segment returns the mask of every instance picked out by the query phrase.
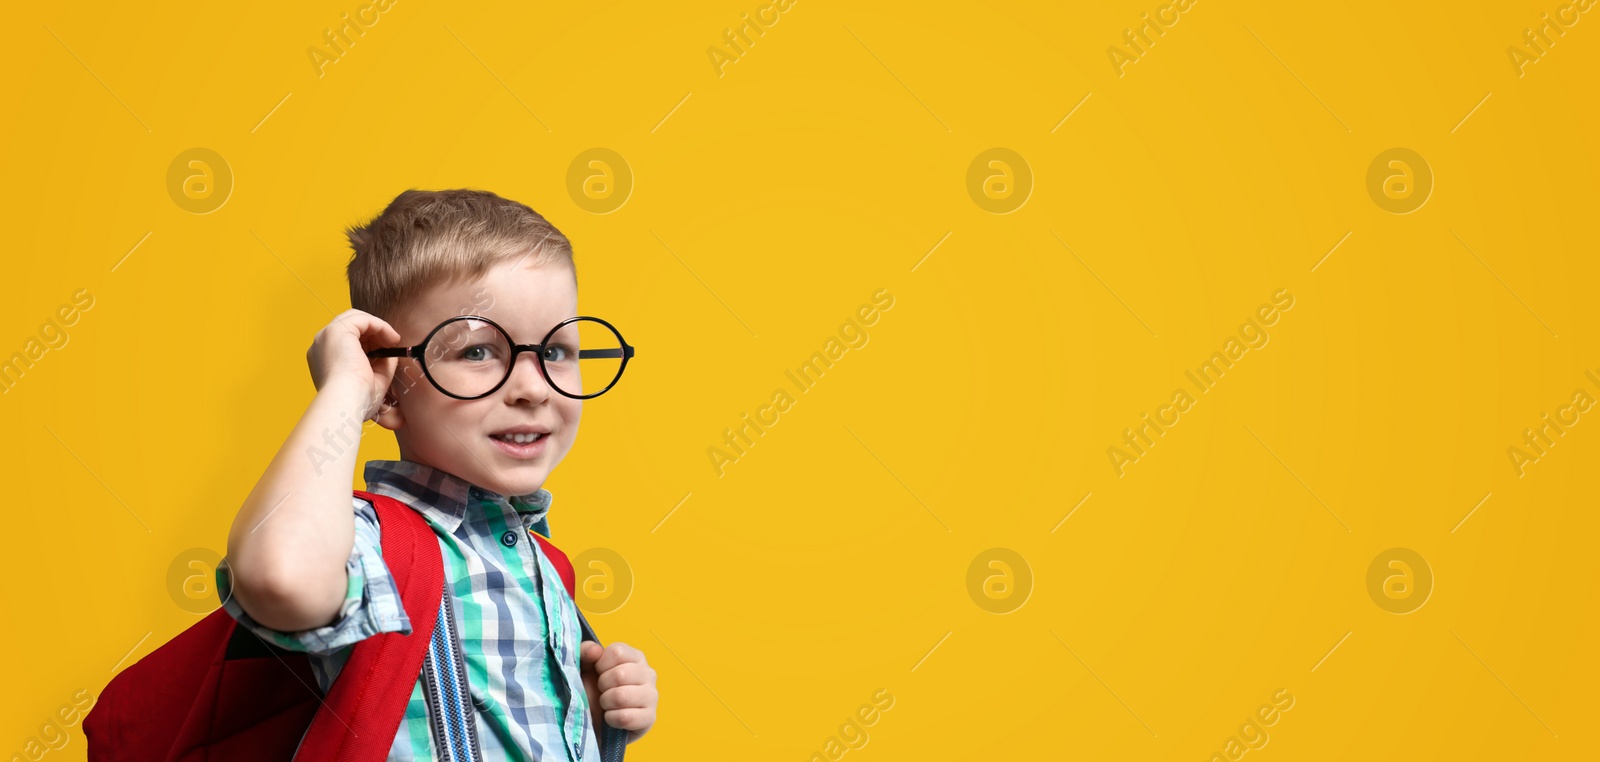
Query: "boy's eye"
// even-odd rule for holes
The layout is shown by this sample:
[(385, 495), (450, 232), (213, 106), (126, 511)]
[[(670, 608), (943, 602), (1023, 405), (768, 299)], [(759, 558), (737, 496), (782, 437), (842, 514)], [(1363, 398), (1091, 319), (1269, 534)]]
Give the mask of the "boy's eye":
[(563, 345), (554, 344), (545, 346), (544, 355), (545, 362), (557, 362), (569, 360), (573, 357), (570, 349)]
[(475, 345), (461, 350), (460, 358), (470, 361), (479, 362), (490, 359), (493, 354), (493, 348), (487, 345)]

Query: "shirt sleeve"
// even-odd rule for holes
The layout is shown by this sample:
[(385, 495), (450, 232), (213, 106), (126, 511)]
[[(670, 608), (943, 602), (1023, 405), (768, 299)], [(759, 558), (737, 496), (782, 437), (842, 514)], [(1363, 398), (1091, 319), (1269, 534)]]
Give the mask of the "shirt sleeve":
[(217, 589), (224, 592), (223, 608), (241, 625), (279, 648), (316, 654), (330, 654), (364, 639), (383, 632), (410, 633), (412, 628), (396, 590), (395, 582), (381, 556), (381, 536), (375, 508), (366, 500), (352, 496), (355, 519), (354, 543), (346, 567), (348, 581), (345, 598), (334, 621), (322, 627), (292, 632), (271, 629), (255, 621), (227, 591), (231, 591), (230, 571), (225, 557), (216, 568)]

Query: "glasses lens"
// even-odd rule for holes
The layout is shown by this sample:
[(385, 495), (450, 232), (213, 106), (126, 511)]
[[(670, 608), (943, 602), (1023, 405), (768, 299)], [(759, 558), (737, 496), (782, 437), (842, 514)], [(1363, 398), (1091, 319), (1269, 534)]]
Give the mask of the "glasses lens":
[(437, 385), (448, 393), (463, 397), (474, 397), (488, 393), (506, 378), (511, 350), (504, 335), (492, 325), (483, 321), (469, 318), (449, 321), (434, 334), (424, 352), (424, 362), (428, 373)]
[(622, 338), (606, 324), (590, 319), (582, 318), (562, 326), (547, 342), (543, 359), (550, 381), (561, 391), (574, 396), (589, 396), (602, 392), (612, 385), (622, 371), (623, 361)]

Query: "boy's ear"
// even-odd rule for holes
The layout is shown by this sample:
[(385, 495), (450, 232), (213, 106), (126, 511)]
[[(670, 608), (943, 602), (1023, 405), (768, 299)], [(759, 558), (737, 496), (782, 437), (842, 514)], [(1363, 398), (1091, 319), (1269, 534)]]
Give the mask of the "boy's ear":
[(379, 412), (373, 420), (383, 427), (392, 431), (401, 427), (404, 421), (404, 417), (392, 392), (386, 395)]

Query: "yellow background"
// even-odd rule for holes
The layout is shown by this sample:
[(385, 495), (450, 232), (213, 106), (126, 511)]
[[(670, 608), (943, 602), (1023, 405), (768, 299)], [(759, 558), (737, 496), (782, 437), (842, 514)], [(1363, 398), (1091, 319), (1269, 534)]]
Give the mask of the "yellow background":
[[(1106, 52), (1160, 3), (874, 5), (800, 0), (719, 76), (706, 51), (759, 2), (472, 6), (399, 0), (319, 77), (306, 51), (358, 1), (260, 4), (61, 4), (16, 8), (0, 37), (0, 222), (6, 231), (0, 358), (21, 350), (72, 292), (88, 288), (96, 303), (0, 400), (7, 505), (0, 621), (9, 662), (0, 710), (0, 759), (22, 752), (56, 709), (197, 621), (168, 585), (169, 566), (195, 548), (221, 551), (234, 512), (313, 394), (303, 356), (313, 334), (348, 304), (342, 227), (367, 219), (404, 188), (484, 187), (534, 206), (575, 241), (583, 312), (612, 320), (640, 353), (614, 391), (588, 404), (581, 438), (551, 480), (553, 538), (572, 555), (606, 547), (624, 559), (635, 580), (622, 607), (591, 618), (602, 637), (639, 646), (659, 672), (659, 723), (630, 753), (634, 759), (810, 759), (879, 690), (895, 698), (847, 759), (1209, 759), (1279, 689), (1296, 698), (1249, 759), (1595, 759), (1600, 750), (1595, 470), (1600, 411), (1588, 413), (1520, 477), (1505, 451), (1581, 389), (1600, 396), (1594, 227), (1600, 13), (1587, 14), (1520, 77), (1506, 51), (1560, 2), (1295, 4), (1201, 0), (1119, 77)], [(1382, 210), (1364, 186), (1369, 163), (1394, 146), (1418, 152), (1436, 178), (1427, 204), (1405, 216)], [(590, 214), (565, 189), (569, 163), (594, 146), (617, 151), (636, 178), (631, 197), (612, 214)], [(1435, 577), (1424, 606), (1404, 616), (1381, 609), (1366, 589), (1368, 564), (1389, 547), (1420, 553)], [(165, 188), (169, 163), (196, 146), (217, 152), (235, 175), (226, 204), (204, 216), (183, 210)], [(995, 146), (1024, 157), (1035, 185), (1021, 209), (993, 215), (967, 194), (967, 165)], [(996, 546), (1021, 554), (1033, 579), (1023, 606), (1001, 616), (980, 608), (966, 586), (969, 565)], [(880, 288), (895, 304), (812, 390), (800, 395), (783, 373), (804, 363)], [(1280, 288), (1296, 303), (1208, 394), (1186, 378)], [(1106, 451), (1182, 387), (1197, 404), (1120, 478)], [(798, 402), (720, 477), (706, 451), (782, 387)], [(361, 459), (396, 457), (392, 436), (369, 429)], [(51, 760), (85, 757), (77, 728)]]

